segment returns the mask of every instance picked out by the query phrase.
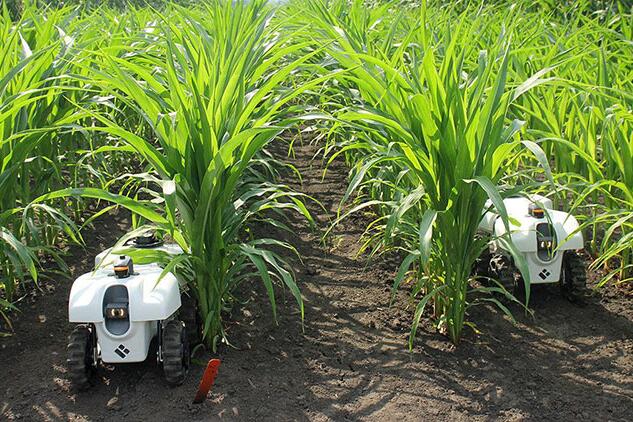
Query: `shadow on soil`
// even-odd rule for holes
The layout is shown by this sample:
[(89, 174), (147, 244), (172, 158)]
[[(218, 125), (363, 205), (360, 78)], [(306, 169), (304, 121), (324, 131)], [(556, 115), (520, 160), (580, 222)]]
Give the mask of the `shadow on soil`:
[[(584, 307), (578, 307), (558, 297), (556, 291), (543, 291), (547, 299), (535, 302), (535, 318), (522, 317), (520, 309), (513, 310), (520, 318), (516, 328), (493, 308), (472, 309), (471, 320), (480, 321), (481, 336), (468, 335), (457, 349), (449, 345), (443, 337), (432, 334), (431, 328), (421, 335), (412, 354), (406, 348), (410, 314), (387, 308), (389, 276), (371, 266), (366, 272), (358, 262), (345, 257), (322, 257), (307, 255), (307, 259), (322, 270), (304, 290), (307, 303), (305, 339), (287, 347), (281, 345), (272, 354), (288, 351), (290, 355), (280, 360), (280, 370), (296, 379), (303, 379), (304, 393), (296, 397), (306, 404), (301, 414), (294, 405), (277, 414), (288, 420), (302, 414), (307, 420), (323, 416), (338, 420), (407, 417), (450, 419), (456, 418), (503, 419), (515, 417), (533, 419), (629, 419), (633, 395), (633, 385), (629, 366), (633, 325), (629, 319), (615, 314), (594, 300)], [(327, 269), (345, 268), (344, 275), (331, 277)], [(289, 338), (302, 338), (297, 329), (292, 333)], [(268, 414), (282, 410), (273, 405)], [(293, 324), (291, 320), (282, 322), (285, 326)]]

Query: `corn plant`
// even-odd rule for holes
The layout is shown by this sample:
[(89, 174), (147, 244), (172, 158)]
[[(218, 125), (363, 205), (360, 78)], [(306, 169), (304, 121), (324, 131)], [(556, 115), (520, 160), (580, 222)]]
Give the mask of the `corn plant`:
[[(454, 343), (459, 342), (469, 301), (468, 296), (473, 290), (481, 292), (503, 291), (497, 287), (469, 289), (472, 265), (486, 245), (475, 236), (486, 201), (490, 199), (508, 225), (502, 198), (509, 192), (499, 188), (498, 183), (504, 175), (504, 163), (530, 150), (549, 172), (549, 167), (541, 149), (535, 143), (521, 141), (522, 122), (507, 118), (510, 104), (539, 82), (539, 73), (514, 89), (507, 88), (508, 68), (512, 52), (509, 41), (502, 36), (488, 51), (474, 51), (459, 41), (475, 38), (475, 31), (481, 24), (477, 19), (442, 33), (431, 32), (424, 2), (419, 25), (414, 20), (395, 51), (381, 51), (379, 47), (357, 50), (344, 21), (332, 16), (328, 7), (320, 7), (318, 28), (325, 42), (331, 45), (327, 52), (347, 71), (339, 76), (340, 83), (358, 89), (361, 101), (342, 110), (336, 117), (347, 127), (353, 128), (353, 136), (346, 136), (345, 151), (359, 151), (344, 202), (356, 191), (369, 191), (366, 202), (351, 209), (346, 215), (369, 206), (380, 209), (380, 216), (371, 225), (382, 233), (381, 247), (391, 245), (405, 254), (393, 287), (394, 291), (407, 276), (415, 281), (413, 293), (418, 299), (410, 337), (411, 345), (427, 303), (433, 303), (437, 326), (446, 333)], [(491, 301), (509, 313), (508, 309), (494, 297), (485, 297), (480, 301)], [(515, 256), (518, 266), (524, 270), (522, 258)], [(472, 66), (467, 63), (474, 53), (477, 58)], [(511, 15), (504, 20), (511, 22)]]
[(62, 129), (64, 120), (74, 113), (74, 108), (68, 100), (74, 95), (72, 88), (64, 84), (63, 79), (67, 71), (66, 55), (69, 47), (65, 33), (57, 24), (61, 25), (67, 11), (60, 11), (50, 15), (48, 20), (36, 15), (32, 9), (23, 10), (23, 20), (14, 24), (10, 18), (5, 7), (0, 17), (0, 34), (3, 40), (0, 46), (0, 153), (0, 280), (0, 287), (3, 298), (0, 304), (0, 312), (6, 318), (6, 311), (18, 292), (21, 283), (29, 278), (37, 284), (38, 278), (39, 258), (41, 254), (52, 256), (63, 270), (65, 266), (54, 246), (62, 233), (76, 242), (80, 241), (75, 225), (63, 212), (44, 204), (29, 205), (32, 199), (51, 189), (59, 189), (63, 183), (64, 162), (63, 157), (66, 149), (75, 146)]
[(91, 81), (139, 116), (151, 131), (153, 139), (142, 138), (126, 126), (124, 116), (106, 110), (98, 114), (88, 111), (102, 125), (83, 129), (100, 131), (123, 140), (135, 150), (151, 170), (150, 174), (130, 177), (141, 178), (148, 188), (153, 188), (152, 200), (118, 195), (95, 189), (77, 189), (65, 190), (44, 196), (40, 200), (69, 195), (79, 195), (108, 200), (132, 210), (145, 223), (167, 233), (187, 252), (167, 265), (167, 269), (181, 271), (198, 303), (207, 343), (215, 349), (218, 341), (223, 338), (222, 313), (229, 307), (236, 287), (255, 274), (263, 281), (276, 317), (276, 302), (273, 283), (277, 279), (290, 290), (303, 314), (302, 297), (289, 267), (272, 248), (294, 249), (289, 245), (272, 239), (254, 237), (247, 225), (256, 221), (268, 222), (277, 227), (286, 228), (279, 218), (285, 210), (297, 212), (312, 220), (299, 195), (265, 177), (267, 162), (262, 154), (263, 149), (280, 134), (289, 123), (282, 113), (282, 107), (306, 90), (323, 82), (319, 79), (291, 89), (283, 86), (284, 80), (307, 60), (309, 56), (290, 61), (285, 58), (297, 48), (270, 25), (271, 9), (263, 2), (232, 2), (217, 1), (207, 3), (200, 9), (172, 8), (159, 22), (159, 49), (147, 49), (142, 44), (125, 58), (100, 53), (90, 67), (101, 66)]
[(602, 268), (606, 270), (606, 274), (598, 284), (598, 288), (611, 281), (619, 283), (631, 283), (633, 279), (633, 257), (631, 252), (633, 244), (633, 169), (633, 113), (618, 105), (607, 110), (601, 135), (603, 153), (607, 158), (603, 166), (608, 175), (592, 183), (588, 183), (577, 199), (574, 208), (586, 203), (588, 198), (599, 197), (600, 201), (595, 203), (593, 217), (587, 220), (583, 226), (593, 229), (597, 233), (596, 226), (601, 228), (601, 239), (593, 239), (596, 244), (595, 249), (599, 252), (591, 266), (592, 270)]
[[(543, 17), (544, 25), (536, 26), (536, 35), (525, 44), (522, 52), (525, 57), (515, 61), (519, 69), (526, 66), (540, 66), (550, 68), (549, 75), (556, 85), (544, 85), (525, 95), (514, 106), (526, 120), (529, 128), (525, 136), (541, 143), (555, 170), (557, 181), (566, 195), (560, 206), (578, 213), (589, 236), (588, 251), (597, 258), (591, 268), (604, 266), (608, 273), (599, 285), (611, 280), (629, 280), (632, 259), (627, 247), (629, 227), (626, 217), (631, 183), (629, 166), (631, 137), (630, 112), (632, 106), (630, 69), (633, 49), (629, 41), (632, 28), (630, 24), (631, 11), (620, 5), (603, 9), (598, 13), (586, 13), (593, 5), (580, 1), (561, 18), (562, 24)], [(523, 163), (524, 167), (530, 167), (531, 163)]]

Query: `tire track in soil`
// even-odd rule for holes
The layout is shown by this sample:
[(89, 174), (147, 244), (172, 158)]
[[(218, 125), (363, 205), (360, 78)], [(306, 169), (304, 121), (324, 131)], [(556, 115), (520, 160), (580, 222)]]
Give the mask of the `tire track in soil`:
[[(611, 295), (600, 296), (583, 308), (574, 307), (549, 291), (535, 304), (536, 318), (530, 320), (515, 309), (520, 322), (516, 328), (492, 308), (475, 308), (470, 314), (484, 334), (467, 336), (457, 349), (427, 327), (420, 334), (413, 354), (405, 349), (411, 313), (399, 310), (406, 304), (406, 293), (400, 292), (397, 306), (388, 309), (389, 290), (396, 264), (379, 260), (369, 265), (357, 255), (359, 237), (368, 221), (359, 218), (347, 220), (334, 230), (328, 247), (319, 244), (320, 233), (310, 231), (302, 220), (291, 219), (292, 234), (270, 233), (296, 245), (305, 265), (294, 264), (305, 302), (305, 323), (302, 327), (294, 299), (288, 292), (278, 291), (279, 319), (275, 326), (262, 283), (247, 285), (241, 299), (248, 301), (242, 309), (236, 309), (226, 329), (234, 347), (222, 347), (219, 356), (223, 361), (216, 384), (207, 401), (198, 407), (190, 404), (203, 368), (194, 365), (183, 387), (167, 388), (160, 370), (153, 362), (100, 369), (100, 377), (90, 391), (78, 393), (68, 389), (64, 369), (66, 335), (70, 332), (65, 309), (70, 283), (59, 281), (54, 293), (37, 298), (16, 321), (16, 336), (0, 340), (0, 419), (45, 420), (109, 420), (123, 417), (130, 420), (472, 420), (572, 419), (629, 420), (633, 406), (633, 327), (630, 300)], [(292, 186), (320, 200), (330, 215), (310, 206), (322, 228), (331, 218), (346, 187), (347, 171), (343, 164), (335, 161), (322, 181), (320, 162), (310, 160), (317, 149), (307, 144), (296, 148), (296, 157), (290, 161), (303, 173), (303, 184)], [(121, 213), (107, 218), (94, 237), (90, 235), (87, 253), (75, 250), (70, 261), (73, 278), (89, 270), (94, 255), (121, 235), (128, 221)], [(47, 315), (44, 323), (37, 321), (40, 314)]]

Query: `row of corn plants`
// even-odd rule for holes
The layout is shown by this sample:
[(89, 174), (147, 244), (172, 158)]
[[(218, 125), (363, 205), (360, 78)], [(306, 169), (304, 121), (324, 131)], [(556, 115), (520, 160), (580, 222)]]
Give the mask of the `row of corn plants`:
[(525, 136), (541, 143), (555, 170), (561, 189), (567, 193), (558, 199), (562, 207), (567, 203), (575, 204), (567, 209), (580, 211), (590, 241), (588, 247), (595, 260), (592, 264), (592, 269), (604, 269), (606, 274), (599, 285), (611, 281), (621, 283), (630, 282), (632, 277), (630, 193), (632, 184), (630, 167), (633, 142), (631, 122), (633, 115), (633, 80), (630, 75), (633, 62), (631, 7), (622, 2), (613, 2), (597, 8), (595, 2), (579, 2), (565, 9), (555, 21), (537, 13), (532, 19), (533, 27), (540, 29), (526, 45), (522, 60), (517, 61), (518, 69), (544, 68), (551, 83), (538, 87), (523, 97), (517, 108), (529, 129)]
[(34, 13), (25, 13), (19, 22), (13, 23), (5, 4), (0, 18), (0, 33), (3, 41), (0, 47), (0, 123), (0, 219), (0, 313), (10, 327), (10, 322), (6, 314), (21, 293), (20, 286), (27, 280), (38, 281), (39, 258), (42, 253), (55, 257), (64, 269), (63, 262), (53, 247), (60, 233), (65, 233), (76, 241), (80, 241), (74, 223), (61, 212), (45, 204), (29, 205), (32, 199), (43, 193), (62, 186), (63, 172), (67, 169), (64, 160), (64, 147), (72, 146), (59, 129), (60, 123), (74, 112), (74, 107), (66, 98), (74, 96), (62, 80), (68, 68), (64, 58), (68, 50), (61, 27), (65, 12), (53, 13), (48, 20)]
[(186, 253), (176, 258), (138, 254), (137, 259), (165, 260), (166, 269), (180, 273), (198, 303), (207, 343), (212, 348), (226, 338), (221, 317), (234, 304), (239, 285), (255, 278), (262, 279), (276, 315), (275, 283), (289, 288), (303, 314), (303, 301), (289, 265), (275, 251), (294, 250), (291, 245), (256, 235), (253, 223), (266, 223), (283, 230), (285, 212), (296, 212), (312, 222), (301, 195), (276, 182), (278, 164), (265, 149), (291, 125), (323, 117), (325, 164), (342, 156), (350, 166), (350, 185), (342, 200), (340, 217), (366, 209), (376, 215), (366, 232), (363, 249), (376, 253), (394, 252), (403, 258), (392, 288), (408, 282), (416, 302), (410, 344), (429, 304), (434, 325), (457, 344), (468, 321), (468, 307), (491, 302), (510, 315), (508, 307), (490, 292), (511, 296), (500, 287), (483, 287), (471, 277), (471, 267), (486, 245), (475, 236), (484, 203), (490, 199), (504, 215), (502, 199), (519, 189), (535, 192), (554, 192), (561, 207), (582, 213), (595, 259), (593, 266), (606, 269), (605, 282), (631, 279), (633, 231), (631, 85), (631, 11), (619, 3), (574, 2), (569, 4), (490, 2), (298, 1), (274, 5), (259, 0), (250, 2), (213, 0), (186, 7), (163, 3), (158, 9), (130, 6), (125, 9), (21, 6), (18, 20), (3, 6), (1, 30), (0, 125), (2, 132), (1, 226), (2, 310), (12, 305), (17, 287), (27, 279), (37, 280), (37, 260), (45, 253), (58, 257), (54, 248), (60, 234), (80, 243), (76, 225), (89, 201), (106, 202), (132, 211), (135, 233), (155, 228), (178, 243)]
[(327, 162), (343, 155), (350, 166), (350, 185), (342, 201), (357, 201), (342, 209), (343, 216), (369, 208), (377, 216), (367, 229), (364, 247), (377, 254), (395, 250), (402, 258), (392, 294), (405, 279), (412, 283), (412, 296), (417, 298), (410, 339), (411, 343), (426, 306), (432, 304), (432, 321), (457, 344), (465, 324), (474, 325), (465, 318), (468, 307), (491, 301), (509, 314), (505, 304), (485, 293), (508, 293), (474, 283), (471, 267), (485, 246), (475, 237), (484, 202), (490, 198), (503, 215), (502, 198), (518, 189), (536, 192), (556, 192), (555, 200), (568, 210), (582, 212), (596, 258), (592, 267), (612, 265), (603, 282), (613, 279), (623, 282), (630, 280), (631, 219), (629, 167), (633, 132), (630, 125), (631, 11), (619, 4), (596, 12), (592, 3), (580, 2), (561, 8), (535, 10), (527, 3), (494, 2), (490, 5), (436, 2), (404, 7), (398, 2), (333, 1), (292, 2), (287, 13), (294, 22), (293, 29), (302, 28), (301, 37), (327, 47), (321, 67), (328, 71), (338, 67), (344, 70), (327, 88), (328, 127)]
[(104, 136), (93, 136), (80, 128), (91, 124), (93, 120), (78, 113), (84, 106), (109, 101), (106, 97), (98, 96), (82, 82), (86, 77), (79, 64), (85, 56), (88, 47), (114, 49), (117, 41), (134, 22), (126, 21), (124, 25), (117, 20), (114, 11), (105, 10), (91, 15), (82, 15), (76, 8), (66, 7), (43, 11), (32, 4), (21, 6), (19, 19), (15, 20), (4, 3), (0, 17), (0, 31), (2, 38), (0, 49), (0, 187), (0, 313), (8, 329), (12, 328), (8, 312), (17, 310), (16, 303), (32, 288), (38, 288), (38, 280), (43, 277), (65, 280), (68, 273), (59, 244), (69, 242), (81, 244), (80, 227), (92, 221), (86, 209), (95, 205), (79, 199), (53, 201), (45, 203), (32, 202), (40, 195), (69, 186), (108, 186), (130, 160), (122, 156), (129, 153), (129, 148)]

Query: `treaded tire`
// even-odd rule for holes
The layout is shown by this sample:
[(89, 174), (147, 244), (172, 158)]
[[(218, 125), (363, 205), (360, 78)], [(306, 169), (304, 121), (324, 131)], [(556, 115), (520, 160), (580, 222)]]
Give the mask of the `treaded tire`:
[(576, 300), (578, 294), (586, 288), (587, 275), (584, 261), (580, 255), (575, 251), (565, 251), (563, 259), (563, 263), (562, 274), (560, 282), (561, 293), (570, 300)]
[(185, 324), (185, 328), (187, 333), (187, 338), (189, 342), (190, 346), (196, 346), (202, 342), (202, 325), (198, 310), (197, 302), (193, 297), (183, 294), (181, 297), (181, 307), (179, 312), (180, 318)]
[(96, 370), (93, 362), (94, 334), (88, 325), (77, 325), (70, 334), (67, 349), (67, 360), (66, 360), (69, 378), (75, 388), (82, 390), (89, 387), (92, 376)]
[(487, 247), (478, 258), (474, 261), (472, 272), (474, 276), (480, 278), (483, 284), (487, 285), (491, 284), (489, 279), (492, 276), (490, 268), (491, 264), (492, 255)]
[(182, 384), (185, 378), (189, 365), (189, 347), (186, 335), (185, 327), (183, 322), (176, 320), (171, 320), (164, 326), (162, 340), (163, 368), (167, 382), (172, 386), (177, 386)]
[(523, 278), (517, 275), (517, 272), (515, 266), (509, 258), (503, 255), (494, 255), (490, 262), (490, 271), (492, 276), (494, 276), (505, 289), (512, 293), (517, 300), (524, 302), (525, 298), (525, 288)]

